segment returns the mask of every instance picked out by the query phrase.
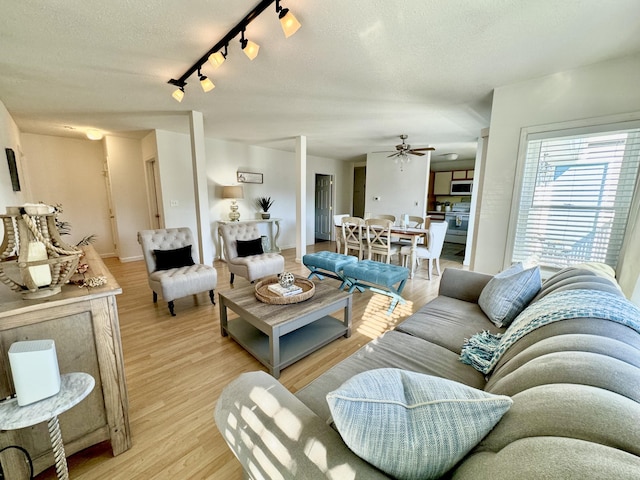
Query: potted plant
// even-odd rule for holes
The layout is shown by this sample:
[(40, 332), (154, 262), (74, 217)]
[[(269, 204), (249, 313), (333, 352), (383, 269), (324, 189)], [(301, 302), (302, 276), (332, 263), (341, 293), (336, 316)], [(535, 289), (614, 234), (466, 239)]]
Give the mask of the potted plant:
[(262, 210), (261, 215), (263, 219), (269, 219), (271, 214), (267, 212), (273, 204), (273, 200), (269, 197), (258, 197), (256, 200), (256, 205)]

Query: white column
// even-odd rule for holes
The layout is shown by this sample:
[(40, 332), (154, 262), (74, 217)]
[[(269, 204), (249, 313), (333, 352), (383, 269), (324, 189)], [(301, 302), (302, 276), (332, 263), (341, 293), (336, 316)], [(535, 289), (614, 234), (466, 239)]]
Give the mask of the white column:
[(306, 157), (307, 145), (306, 136), (300, 136), (296, 137), (296, 143), (295, 154), (297, 169), (297, 190), (296, 213), (296, 262), (301, 262), (302, 258), (306, 253), (306, 226), (307, 222), (306, 217), (306, 176), (307, 164)]
[(211, 237), (211, 230), (209, 216), (205, 150), (204, 143), (204, 137), (203, 116), (202, 112), (191, 111), (189, 116), (190, 122), (190, 133), (193, 174), (195, 207), (196, 213), (197, 232), (194, 232), (198, 240), (198, 249), (200, 261), (202, 263), (211, 265), (213, 261), (213, 241)]

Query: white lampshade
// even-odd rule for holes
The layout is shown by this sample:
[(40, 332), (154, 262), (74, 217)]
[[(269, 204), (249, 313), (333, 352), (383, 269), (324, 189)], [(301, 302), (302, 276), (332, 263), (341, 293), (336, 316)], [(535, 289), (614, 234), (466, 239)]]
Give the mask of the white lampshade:
[(242, 49), (246, 56), (251, 60), (255, 59), (258, 54), (258, 53), (260, 46), (254, 42), (250, 40), (247, 40), (246, 43), (245, 47)]
[(184, 97), (184, 90), (180, 88), (177, 88), (172, 94), (172, 97), (177, 101), (181, 103)]
[(215, 67), (213, 68), (217, 68), (223, 64), (224, 62), (226, 57), (222, 54), (223, 53), (219, 51), (212, 54), (208, 57), (209, 62)]
[(200, 79), (201, 86), (204, 92), (208, 92), (214, 89), (215, 85), (213, 83), (209, 78), (205, 76), (201, 76)]
[(292, 35), (297, 32), (301, 25), (294, 15), (287, 9), (286, 14), (280, 18), (281, 26), (286, 38), (290, 37)]

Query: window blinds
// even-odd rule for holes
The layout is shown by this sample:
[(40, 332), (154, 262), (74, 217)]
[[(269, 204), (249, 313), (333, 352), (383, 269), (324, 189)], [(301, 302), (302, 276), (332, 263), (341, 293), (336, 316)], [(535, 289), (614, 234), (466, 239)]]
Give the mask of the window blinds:
[(532, 261), (544, 267), (562, 268), (572, 264), (591, 261), (603, 262), (615, 268), (623, 241), (637, 181), (640, 158), (640, 128), (623, 129), (619, 130), (600, 127), (600, 131), (585, 130), (562, 136), (548, 132), (528, 137), (512, 261)]

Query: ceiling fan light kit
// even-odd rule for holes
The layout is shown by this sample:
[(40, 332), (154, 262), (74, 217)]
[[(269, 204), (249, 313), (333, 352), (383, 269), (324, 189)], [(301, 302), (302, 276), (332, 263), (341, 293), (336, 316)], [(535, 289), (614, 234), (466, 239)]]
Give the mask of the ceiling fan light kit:
[(257, 43), (245, 38), (246, 27), (268, 7), (275, 2), (276, 12), (286, 39), (297, 32), (301, 25), (288, 8), (283, 8), (280, 4), (280, 0), (263, 0), (250, 12), (204, 55), (181, 76), (177, 79), (171, 79), (167, 82), (177, 87), (172, 93), (172, 97), (179, 102), (183, 101), (188, 78), (197, 72), (202, 87), (205, 92), (211, 91), (215, 86), (209, 78), (201, 73), (202, 67), (208, 62), (216, 68), (220, 67), (227, 57), (229, 42), (239, 34), (241, 35), (240, 43), (242, 51), (252, 60), (258, 55), (260, 47)]
[(405, 140), (409, 137), (405, 134), (403, 134), (398, 137), (401, 139), (401, 144), (395, 145), (396, 151), (392, 153), (386, 158), (395, 157), (395, 163), (400, 163), (400, 170), (403, 171), (405, 163), (409, 163), (410, 159), (409, 155), (424, 156), (426, 151), (435, 151), (435, 147), (411, 148), (411, 145), (406, 143)]

